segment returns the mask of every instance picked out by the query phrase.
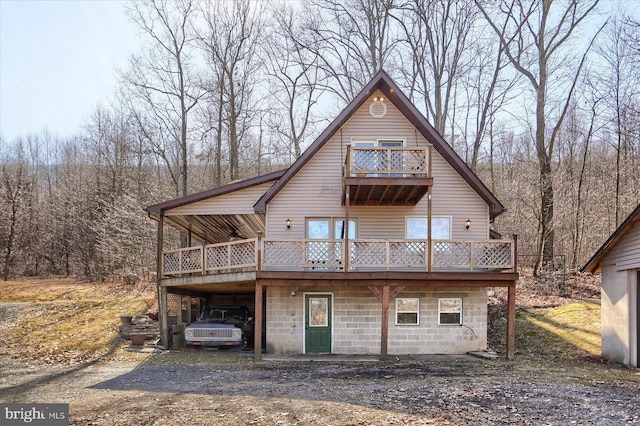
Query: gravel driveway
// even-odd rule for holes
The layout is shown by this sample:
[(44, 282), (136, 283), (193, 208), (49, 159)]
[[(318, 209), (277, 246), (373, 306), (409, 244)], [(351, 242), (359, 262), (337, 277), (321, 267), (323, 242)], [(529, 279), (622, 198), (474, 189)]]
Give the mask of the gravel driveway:
[(154, 355), (140, 355), (142, 361), (137, 364), (112, 361), (74, 367), (53, 367), (31, 366), (8, 360), (0, 360), (0, 402), (66, 402), (71, 404), (70, 424), (87, 425), (206, 425), (416, 425), (425, 424), (448, 425), (490, 425), (503, 424), (526, 425), (607, 425), (640, 424), (640, 374), (638, 370), (619, 368), (586, 361), (543, 361), (530, 360), (502, 361), (427, 361), (405, 360), (389, 362), (308, 362), (256, 361), (240, 354), (185, 350)]

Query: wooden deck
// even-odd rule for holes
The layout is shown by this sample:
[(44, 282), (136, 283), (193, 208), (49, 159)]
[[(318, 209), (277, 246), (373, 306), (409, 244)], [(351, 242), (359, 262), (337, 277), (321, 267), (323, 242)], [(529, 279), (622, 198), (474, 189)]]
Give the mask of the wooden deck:
[(434, 240), (430, 243), (426, 240), (348, 240), (350, 257), (346, 270), (345, 240), (291, 239), (249, 239), (230, 242), (190, 247), (162, 252), (162, 277), (176, 276), (225, 274), (237, 272), (256, 271), (305, 272), (381, 272), (386, 271), (405, 272), (468, 272), (481, 273), (514, 270), (515, 244), (510, 240), (465, 241), (457, 240)]

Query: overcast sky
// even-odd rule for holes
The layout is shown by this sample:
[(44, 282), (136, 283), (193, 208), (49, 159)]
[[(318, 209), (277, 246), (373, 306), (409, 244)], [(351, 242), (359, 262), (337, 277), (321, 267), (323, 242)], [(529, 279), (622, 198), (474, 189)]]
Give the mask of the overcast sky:
[[(8, 142), (30, 133), (39, 134), (45, 129), (54, 135), (67, 136), (78, 132), (98, 103), (107, 104), (112, 97), (117, 81), (116, 68), (124, 69), (130, 55), (139, 51), (140, 46), (135, 25), (126, 18), (124, 6), (127, 0), (0, 0), (0, 133)], [(638, 16), (640, 0), (604, 0), (604, 9), (623, 8)]]
[(0, 0), (0, 133), (8, 142), (21, 135), (41, 132), (45, 127), (54, 135), (65, 136), (76, 133), (99, 102), (106, 103), (112, 95), (117, 81), (116, 67), (124, 68), (130, 55), (139, 50), (135, 26), (129, 22), (124, 12), (123, 1), (111, 0), (77, 0), (73, 1), (49, 0)]

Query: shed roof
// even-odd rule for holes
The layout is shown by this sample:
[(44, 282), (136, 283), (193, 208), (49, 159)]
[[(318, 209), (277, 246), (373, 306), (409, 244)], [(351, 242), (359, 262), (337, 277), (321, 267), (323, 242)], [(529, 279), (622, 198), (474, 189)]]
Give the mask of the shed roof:
[(170, 200), (146, 207), (145, 211), (153, 215), (159, 215), (168, 210), (210, 198), (233, 192), (279, 179), (285, 173), (286, 169), (248, 179), (241, 181), (234, 182), (209, 190)]
[(600, 262), (620, 241), (631, 229), (634, 224), (640, 221), (640, 204), (635, 209), (621, 224), (596, 252), (592, 257), (581, 269), (582, 272), (597, 272), (600, 266)]

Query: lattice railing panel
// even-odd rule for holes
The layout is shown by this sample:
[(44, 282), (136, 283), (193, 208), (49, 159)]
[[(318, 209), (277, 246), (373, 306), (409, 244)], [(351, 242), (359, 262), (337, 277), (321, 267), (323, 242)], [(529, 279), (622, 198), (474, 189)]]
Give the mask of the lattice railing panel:
[(202, 247), (197, 247), (195, 248), (190, 248), (182, 250), (182, 272), (202, 271)]
[(206, 270), (210, 271), (223, 270), (221, 269), (230, 270), (236, 268), (244, 268), (257, 265), (256, 260), (256, 239), (251, 239), (235, 242), (210, 245), (206, 246)]
[(206, 249), (206, 267), (207, 271), (211, 271), (219, 269), (228, 268), (228, 251), (229, 253), (228, 246), (224, 245), (218, 245), (214, 246), (208, 246)]
[(351, 149), (351, 162), (349, 172), (353, 174), (362, 174), (367, 175), (382, 176), (390, 174), (398, 175), (426, 176), (428, 173), (427, 151), (423, 149), (412, 149), (396, 147), (375, 147), (369, 148), (355, 147)]
[(390, 242), (390, 263), (394, 265), (421, 266), (425, 265), (425, 252), (426, 242), (422, 241), (404, 241), (402, 242)]
[(428, 172), (427, 167), (427, 158), (424, 151), (415, 151), (404, 151), (404, 158), (405, 170), (409, 171), (414, 174), (426, 176)]
[(391, 170), (391, 166), (389, 158), (388, 151), (386, 150), (374, 150), (375, 158), (375, 163), (374, 170), (378, 172), (386, 172)]
[(351, 172), (356, 173), (362, 173), (371, 172), (375, 167), (375, 155), (373, 150), (361, 150), (360, 149), (352, 151), (352, 157)]
[(265, 267), (272, 266), (299, 266), (304, 264), (303, 260), (304, 248), (304, 241), (283, 241), (265, 240), (263, 243), (263, 264)]
[(433, 267), (471, 267), (471, 245), (469, 242), (451, 241), (433, 241)]
[(178, 316), (179, 311), (181, 306), (181, 296), (176, 294), (170, 293), (166, 295), (167, 315), (170, 316)]
[(231, 254), (230, 252), (231, 266), (233, 267), (237, 267), (255, 265), (256, 263), (255, 243), (253, 241), (249, 243), (237, 243), (230, 246)]
[(353, 241), (351, 244), (352, 249), (351, 258), (351, 266), (356, 267), (364, 265), (373, 266), (379, 265), (384, 267), (387, 263), (387, 251), (385, 242), (357, 241)]
[(485, 242), (483, 243), (476, 243), (474, 246), (474, 264), (479, 267), (496, 268), (512, 268), (511, 244), (508, 242)]
[(176, 251), (174, 252), (169, 252), (163, 253), (163, 257), (162, 272), (167, 275), (174, 274), (180, 274), (180, 252)]
[(342, 241), (306, 241), (305, 247), (306, 251), (306, 266), (311, 267), (316, 269), (321, 268), (336, 268), (342, 265)]

